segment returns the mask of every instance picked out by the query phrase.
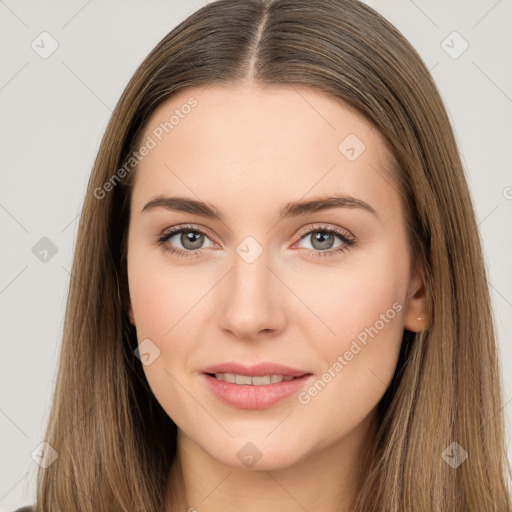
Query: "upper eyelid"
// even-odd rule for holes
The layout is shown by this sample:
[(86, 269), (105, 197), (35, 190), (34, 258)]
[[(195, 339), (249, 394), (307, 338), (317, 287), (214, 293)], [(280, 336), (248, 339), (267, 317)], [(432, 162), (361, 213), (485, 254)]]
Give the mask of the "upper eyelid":
[(210, 230), (202, 226), (184, 225), (177, 225), (166, 229), (162, 232), (161, 237), (169, 236), (173, 236), (183, 231), (190, 231), (194, 232), (194, 231), (203, 233), (210, 238), (216, 238), (212, 236)]
[(350, 240), (354, 240), (355, 238), (350, 232), (350, 231), (344, 228), (337, 226), (330, 226), (325, 223), (317, 223), (317, 224), (300, 230), (298, 236), (303, 236), (312, 232), (325, 230), (346, 238)]

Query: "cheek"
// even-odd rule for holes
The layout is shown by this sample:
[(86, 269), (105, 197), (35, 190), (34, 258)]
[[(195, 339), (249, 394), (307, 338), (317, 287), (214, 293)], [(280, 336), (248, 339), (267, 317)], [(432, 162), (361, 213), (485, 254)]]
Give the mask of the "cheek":
[(355, 392), (362, 392), (368, 379), (373, 380), (378, 392), (382, 383), (387, 383), (394, 371), (400, 348), (403, 332), (403, 315), (404, 309), (403, 298), (390, 277), (374, 276), (376, 278), (366, 283), (353, 280), (345, 280), (344, 285), (339, 291), (325, 298), (325, 317), (332, 333), (317, 348), (322, 351), (322, 358), (328, 368), (338, 361), (344, 367), (338, 369), (348, 379), (347, 386)]
[(165, 333), (171, 328), (174, 317), (173, 312), (178, 304), (178, 293), (169, 293), (171, 282), (170, 278), (149, 265), (138, 265), (136, 260), (133, 265), (128, 271), (131, 301), (134, 312), (136, 326), (140, 341), (141, 336), (163, 341)]
[[(325, 334), (316, 341), (330, 353), (335, 345), (339, 350), (361, 333), (363, 339), (365, 329), (377, 324), (378, 330), (387, 333), (380, 338), (401, 333), (401, 322), (409, 276), (408, 250), (397, 252), (391, 244), (387, 245), (381, 244), (373, 250), (363, 250), (352, 254), (337, 266), (319, 268), (312, 272), (301, 272), (287, 278), (294, 281), (294, 289), (310, 310), (317, 314), (318, 319), (313, 315), (305, 315), (306, 321), (317, 324)], [(383, 314), (385, 325), (380, 321)]]
[(317, 307), (323, 306), (323, 318), (333, 332), (321, 343), (316, 345), (324, 365), (324, 372), (302, 396), (300, 402), (307, 407), (313, 406), (321, 417), (321, 421), (333, 421), (337, 424), (348, 422), (353, 425), (362, 420), (375, 407), (390, 384), (397, 363), (403, 336), (403, 319), (409, 272), (408, 254), (406, 250), (399, 253), (386, 248), (371, 255), (360, 258), (353, 266), (348, 264), (338, 272), (330, 274), (327, 291), (321, 298), (317, 294)]
[(200, 294), (196, 286), (173, 269), (156, 265), (148, 265), (141, 257), (139, 261), (134, 254), (128, 270), (131, 300), (135, 319), (139, 350), (143, 353), (142, 347), (150, 347), (149, 351), (151, 359), (149, 364), (143, 364), (143, 369), (150, 388), (162, 407), (178, 426), (184, 429), (187, 416), (183, 411), (190, 411), (190, 397), (181, 386), (188, 388), (184, 374), (187, 370), (187, 365), (197, 348), (196, 344), (198, 337), (191, 333), (191, 328), (197, 321), (197, 312), (194, 306), (200, 300)]
[(363, 301), (364, 308), (347, 301), (345, 311), (339, 312), (335, 326), (336, 336), (332, 336), (328, 343), (317, 344), (318, 356), (323, 362), (323, 367), (310, 385), (299, 394), (298, 399), (308, 417), (314, 416), (314, 425), (323, 425), (325, 439), (323, 441), (326, 445), (337, 440), (341, 432), (349, 432), (364, 420), (377, 405), (389, 386), (396, 368), (403, 335), (403, 307), (400, 301), (393, 301), (392, 295), (384, 289), (380, 296), (374, 295)]
[(148, 375), (156, 372), (165, 373), (165, 369), (171, 370), (186, 361), (187, 353), (194, 350), (194, 338), (190, 333), (190, 324), (194, 325), (200, 308), (199, 302), (201, 293), (195, 282), (191, 282), (179, 267), (171, 267), (155, 248), (148, 251), (134, 246), (128, 258), (128, 276), (130, 297), (135, 319), (138, 342), (148, 339), (154, 344), (159, 355), (151, 365), (143, 366)]

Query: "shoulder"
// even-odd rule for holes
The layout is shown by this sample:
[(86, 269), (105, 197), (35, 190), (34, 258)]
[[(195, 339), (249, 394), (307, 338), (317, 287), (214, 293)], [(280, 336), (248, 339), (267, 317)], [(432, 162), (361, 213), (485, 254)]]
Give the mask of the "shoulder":
[(24, 507), (16, 509), (14, 512), (34, 512), (34, 510), (32, 506), (24, 506)]

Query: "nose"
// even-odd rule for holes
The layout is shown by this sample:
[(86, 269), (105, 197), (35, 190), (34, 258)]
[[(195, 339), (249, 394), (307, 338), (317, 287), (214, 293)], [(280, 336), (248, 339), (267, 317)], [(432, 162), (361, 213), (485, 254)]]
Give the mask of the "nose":
[(233, 261), (233, 266), (223, 281), (218, 308), (218, 319), (221, 329), (228, 331), (237, 337), (243, 339), (254, 339), (262, 336), (273, 337), (283, 330), (286, 319), (286, 287), (277, 276), (277, 272), (270, 267), (271, 263), (265, 251), (255, 261), (247, 262), (237, 254)]

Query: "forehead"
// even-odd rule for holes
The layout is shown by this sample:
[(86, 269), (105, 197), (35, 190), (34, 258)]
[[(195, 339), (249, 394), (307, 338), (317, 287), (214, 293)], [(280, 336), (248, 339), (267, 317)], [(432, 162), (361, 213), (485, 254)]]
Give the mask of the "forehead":
[(142, 204), (158, 194), (196, 195), (215, 204), (229, 202), (243, 208), (248, 206), (247, 200), (259, 197), (263, 201), (275, 199), (294, 200), (309, 195), (344, 193), (360, 196), (370, 203), (396, 200), (386, 169), (389, 163), (389, 154), (380, 133), (355, 110), (327, 94), (307, 87), (287, 86), (263, 88), (256, 85), (232, 86), (219, 85), (183, 89), (161, 104), (149, 119), (143, 139), (151, 142), (152, 149), (141, 159), (137, 169), (132, 201), (140, 211)]

